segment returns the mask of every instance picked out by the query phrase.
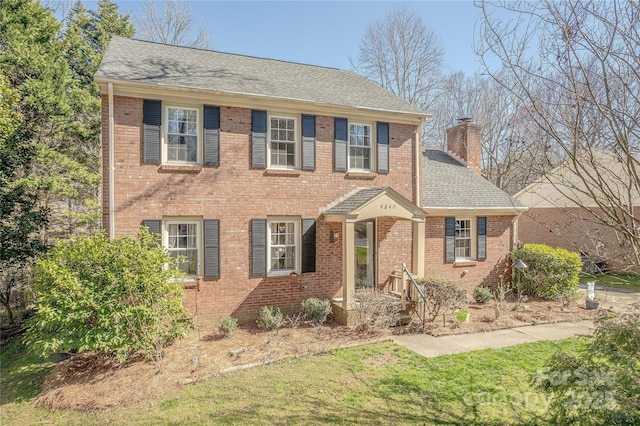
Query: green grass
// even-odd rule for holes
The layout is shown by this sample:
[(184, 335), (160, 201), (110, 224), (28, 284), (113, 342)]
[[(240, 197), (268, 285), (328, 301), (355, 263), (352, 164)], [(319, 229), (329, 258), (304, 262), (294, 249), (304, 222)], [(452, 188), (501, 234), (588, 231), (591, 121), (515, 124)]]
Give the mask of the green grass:
[(51, 361), (29, 351), (24, 346), (18, 337), (3, 347), (0, 356), (0, 406), (10, 402), (19, 402), (26, 401), (36, 396), (39, 391), (39, 384), (53, 366)]
[(625, 289), (640, 292), (640, 275), (632, 274), (607, 274), (595, 276), (585, 276), (581, 277), (580, 282), (585, 283), (589, 281), (595, 281), (597, 285), (601, 286)]
[[(61, 412), (52, 413), (24, 401), (27, 395), (34, 395), (33, 390), (11, 393), (21, 397), (10, 403), (4, 397), (0, 412), (0, 424), (16, 425), (41, 423), (91, 425), (96, 424), (384, 424), (494, 424), (499, 425), (544, 423), (545, 396), (530, 386), (530, 378), (551, 354), (560, 349), (573, 353), (584, 346), (584, 340), (568, 339), (556, 342), (543, 341), (500, 349), (493, 349), (427, 359), (397, 345), (385, 344), (333, 351), (329, 354), (279, 362), (269, 365), (212, 378), (200, 384), (184, 388), (164, 398), (127, 407), (93, 413)], [(12, 387), (11, 381), (3, 379), (3, 394), (6, 385)], [(40, 378), (40, 374), (32, 377), (32, 386)], [(15, 372), (13, 378), (20, 378), (24, 372)]]

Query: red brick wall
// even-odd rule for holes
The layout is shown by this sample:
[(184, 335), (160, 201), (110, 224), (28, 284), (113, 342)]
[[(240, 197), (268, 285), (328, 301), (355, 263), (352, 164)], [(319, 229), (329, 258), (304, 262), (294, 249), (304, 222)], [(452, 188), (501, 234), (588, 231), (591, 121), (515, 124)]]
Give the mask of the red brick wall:
[[(631, 252), (622, 238), (616, 234), (614, 230), (597, 221), (591, 213), (581, 208), (532, 208), (520, 216), (518, 223), (518, 232), (519, 240), (523, 243), (534, 243), (545, 244), (555, 247), (561, 247), (571, 251), (583, 253), (595, 260), (605, 260), (611, 270), (623, 270), (631, 264), (637, 263), (631, 258)], [(640, 207), (635, 210), (634, 217), (640, 217)]]
[(447, 150), (451, 152), (467, 163), (467, 166), (477, 174), (481, 175), (481, 126), (470, 122), (463, 122), (451, 128), (447, 129)]
[(475, 287), (479, 285), (488, 286), (493, 286), (499, 283), (501, 274), (507, 282), (510, 278), (508, 255), (511, 249), (513, 216), (487, 216), (487, 259), (458, 265), (450, 263), (445, 263), (445, 217), (427, 217), (425, 243), (425, 277), (442, 277), (454, 280), (458, 285), (466, 288), (469, 299)]
[(413, 247), (412, 242), (412, 222), (385, 217), (377, 219), (377, 243), (378, 249), (377, 256), (378, 274), (377, 278), (378, 288), (386, 289), (389, 283), (389, 275), (395, 270), (401, 270), (403, 261), (411, 271), (413, 261), (412, 254)]
[[(115, 235), (135, 235), (143, 219), (160, 219), (167, 216), (191, 216), (220, 219), (221, 279), (205, 282), (200, 292), (188, 289), (185, 293), (185, 305), (193, 311), (197, 310), (200, 319), (213, 321), (221, 316), (231, 314), (244, 321), (252, 320), (261, 305), (278, 305), (285, 310), (296, 309), (301, 300), (311, 297), (333, 297), (342, 293), (342, 243), (329, 243), (329, 230), (341, 231), (341, 224), (317, 222), (317, 272), (300, 275), (302, 285), (292, 288), (287, 278), (250, 278), (250, 219), (277, 215), (293, 215), (305, 218), (318, 218), (320, 209), (356, 188), (390, 186), (407, 198), (415, 201), (414, 157), (413, 142), (415, 126), (390, 123), (390, 173), (377, 175), (373, 179), (351, 178), (340, 172), (333, 172), (334, 118), (317, 116), (316, 171), (302, 171), (297, 175), (268, 175), (264, 169), (250, 169), (251, 109), (221, 107), (220, 167), (204, 167), (197, 173), (163, 170), (161, 166), (142, 164), (142, 99), (115, 96)], [(106, 97), (102, 100), (103, 116), (103, 180), (104, 188), (103, 223), (108, 226), (108, 103)], [(393, 238), (402, 238), (402, 247), (409, 242), (390, 262), (396, 264), (400, 256), (410, 262), (411, 244), (411, 227), (409, 222), (391, 225)], [(380, 241), (384, 252), (399, 245), (388, 236)], [(383, 264), (384, 274), (390, 265)]]

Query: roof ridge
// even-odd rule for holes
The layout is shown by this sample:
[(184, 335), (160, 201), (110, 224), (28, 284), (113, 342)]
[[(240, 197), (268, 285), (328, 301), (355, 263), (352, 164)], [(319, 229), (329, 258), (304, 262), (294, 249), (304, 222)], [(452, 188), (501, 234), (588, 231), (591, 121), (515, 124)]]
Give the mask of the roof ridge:
[(351, 70), (347, 70), (339, 68), (293, 61), (280, 59), (263, 57), (245, 54), (228, 52), (224, 51), (205, 48), (177, 45), (148, 40), (140, 39), (133, 37), (132, 38), (115, 35), (112, 38), (128, 39), (135, 42), (147, 43), (174, 48), (194, 50), (203, 52), (214, 53), (233, 56), (276, 62), (312, 67), (314, 67), (350, 73), (360, 76), (361, 75)]

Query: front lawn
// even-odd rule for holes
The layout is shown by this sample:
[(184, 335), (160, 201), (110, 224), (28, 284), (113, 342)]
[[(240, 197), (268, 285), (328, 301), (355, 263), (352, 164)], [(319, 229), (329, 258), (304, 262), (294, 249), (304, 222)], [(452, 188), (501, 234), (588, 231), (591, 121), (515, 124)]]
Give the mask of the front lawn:
[(611, 273), (595, 276), (582, 276), (579, 283), (584, 283), (595, 280), (596, 286), (610, 287), (630, 290), (640, 292), (640, 275), (632, 274), (617, 274)]
[[(545, 396), (531, 387), (530, 376), (559, 348), (572, 353), (584, 345), (584, 339), (568, 339), (563, 341), (530, 343), (501, 349), (493, 349), (427, 359), (393, 343), (335, 350), (328, 354), (281, 361), (273, 364), (218, 376), (196, 385), (185, 387), (165, 397), (127, 407), (89, 413), (67, 411), (51, 413), (22, 399), (33, 395), (34, 386), (49, 366), (33, 361), (20, 361), (22, 354), (11, 352), (13, 345), (3, 349), (1, 364), (3, 404), (0, 408), (0, 424), (20, 425), (46, 423), (63, 424), (377, 424), (530, 424), (544, 422)], [(28, 390), (13, 391), (13, 381), (31, 383)]]

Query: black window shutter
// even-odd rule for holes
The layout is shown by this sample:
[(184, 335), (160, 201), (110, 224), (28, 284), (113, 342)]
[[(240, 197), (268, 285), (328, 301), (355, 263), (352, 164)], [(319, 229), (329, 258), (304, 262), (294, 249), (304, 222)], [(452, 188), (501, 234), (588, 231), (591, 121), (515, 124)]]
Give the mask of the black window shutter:
[(309, 115), (302, 115), (302, 170), (315, 170), (316, 166), (316, 123), (316, 117)]
[(267, 112), (260, 110), (252, 110), (252, 168), (266, 168), (267, 164)]
[(389, 123), (379, 122), (377, 124), (377, 169), (378, 173), (389, 173)]
[(161, 226), (162, 222), (161, 220), (151, 219), (146, 219), (148, 220), (143, 220), (143, 226), (147, 227), (150, 233), (154, 234), (155, 235), (157, 244), (160, 245), (162, 244), (161, 231)]
[(455, 217), (445, 217), (445, 263), (455, 263)]
[(345, 118), (339, 118), (335, 117), (334, 122), (335, 139), (334, 148), (334, 171), (347, 171), (348, 132), (348, 120)]
[(143, 102), (143, 163), (152, 164), (160, 164), (161, 160), (161, 135), (162, 113), (162, 105), (161, 101), (155, 100), (145, 100)]
[(203, 224), (204, 230), (203, 234), (204, 246), (204, 279), (220, 279), (220, 253), (219, 249), (220, 245), (220, 223), (219, 219), (204, 219)]
[(486, 246), (487, 238), (486, 236), (487, 232), (487, 217), (477, 217), (477, 260), (485, 260), (487, 255), (486, 250), (487, 252), (487, 244)]
[(203, 136), (204, 146), (203, 153), (205, 166), (220, 166), (220, 160), (219, 156), (220, 148), (220, 107), (205, 105), (204, 108), (204, 138)]
[(302, 268), (301, 272), (303, 273), (316, 271), (316, 223), (315, 219), (302, 219)]
[(267, 234), (267, 219), (252, 219), (251, 222), (252, 248), (252, 268), (251, 266), (252, 276), (265, 276), (267, 272), (267, 240), (266, 242)]

